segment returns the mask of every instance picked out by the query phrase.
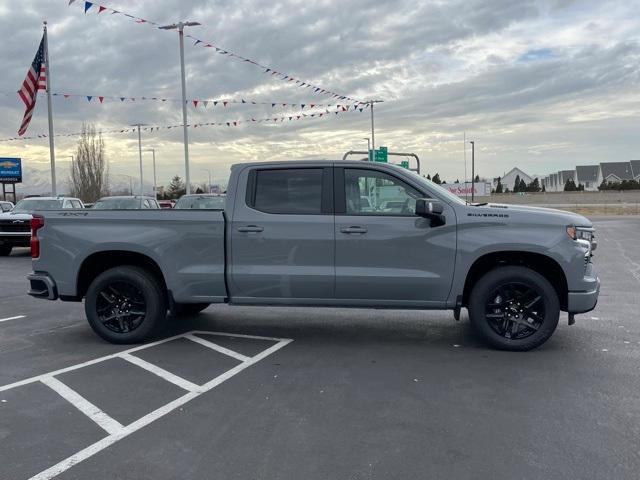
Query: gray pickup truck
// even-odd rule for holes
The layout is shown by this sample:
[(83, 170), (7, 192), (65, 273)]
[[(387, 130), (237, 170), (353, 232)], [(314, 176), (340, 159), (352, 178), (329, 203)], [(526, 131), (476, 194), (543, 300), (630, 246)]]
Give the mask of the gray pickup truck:
[(127, 211), (95, 210), (40, 212), (32, 219), (33, 273), (28, 276), (31, 296), (53, 300), (84, 301), (89, 324), (100, 337), (117, 344), (145, 341), (165, 324), (168, 310), (175, 314), (199, 312), (210, 304), (335, 306), (410, 309), (451, 309), (458, 320), (461, 308), (467, 308), (474, 330), (493, 347), (523, 352), (543, 344), (555, 331), (561, 310), (568, 312), (571, 325), (575, 314), (592, 310), (597, 302), (600, 283), (591, 257), (596, 245), (591, 221), (579, 215), (551, 209), (488, 204), (469, 204), (418, 175), (398, 166), (358, 161), (309, 161), (238, 164), (232, 167), (224, 210), (149, 210)]

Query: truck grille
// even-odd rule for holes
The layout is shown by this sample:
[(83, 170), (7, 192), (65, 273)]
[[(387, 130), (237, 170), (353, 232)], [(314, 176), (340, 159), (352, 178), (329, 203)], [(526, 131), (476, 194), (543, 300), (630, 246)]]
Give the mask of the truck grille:
[(30, 232), (30, 222), (27, 220), (14, 221), (10, 220), (8, 221), (0, 221), (0, 232)]

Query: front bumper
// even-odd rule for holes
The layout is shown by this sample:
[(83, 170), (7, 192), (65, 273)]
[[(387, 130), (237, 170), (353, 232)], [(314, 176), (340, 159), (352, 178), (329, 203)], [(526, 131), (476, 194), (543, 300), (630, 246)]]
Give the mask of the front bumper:
[(53, 300), (58, 299), (58, 294), (55, 282), (47, 273), (33, 273), (26, 276), (30, 283), (30, 288), (28, 292), (29, 295), (38, 298)]
[(589, 287), (586, 291), (572, 291), (568, 292), (567, 305), (567, 312), (576, 314), (588, 312), (594, 309), (597, 303), (600, 289), (600, 280), (592, 263), (588, 263), (587, 269), (584, 280)]

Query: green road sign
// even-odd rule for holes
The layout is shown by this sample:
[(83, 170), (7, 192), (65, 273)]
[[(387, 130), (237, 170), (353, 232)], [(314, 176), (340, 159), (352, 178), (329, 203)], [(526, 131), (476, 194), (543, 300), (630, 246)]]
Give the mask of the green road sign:
[(387, 147), (380, 147), (379, 149), (374, 151), (374, 161), (377, 162), (387, 163), (388, 159), (388, 151)]
[(409, 169), (409, 161), (407, 160), (402, 160), (400, 164), (400, 166), (406, 169)]

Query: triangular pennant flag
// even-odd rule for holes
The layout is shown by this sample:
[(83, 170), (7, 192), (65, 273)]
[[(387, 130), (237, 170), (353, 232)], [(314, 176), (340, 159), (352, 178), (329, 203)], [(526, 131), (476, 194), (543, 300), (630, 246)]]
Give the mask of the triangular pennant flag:
[(203, 101), (204, 108), (206, 109), (207, 105), (208, 105), (209, 101)]
[(126, 97), (120, 97), (121, 102), (124, 102), (125, 98)]
[(70, 94), (64, 94), (64, 96), (63, 94), (64, 98), (69, 98), (70, 96)]
[(201, 40), (196, 40), (196, 43), (195, 41), (194, 46), (198, 45), (199, 43), (203, 43), (202, 42)]
[(135, 98), (133, 97), (131, 97), (131, 101), (135, 101)]
[(228, 103), (229, 102), (225, 101), (223, 103), (224, 107), (226, 107)]
[(93, 6), (93, 3), (88, 1), (85, 1), (84, 11), (85, 15), (89, 9)]
[(273, 109), (276, 105), (276, 103), (273, 103), (271, 105)]
[(313, 108), (315, 105), (316, 104), (310, 104), (310, 108)]
[(215, 107), (218, 103), (218, 101), (215, 101), (213, 103)]
[(237, 122), (235, 120), (233, 123), (234, 126), (237, 126)]
[(247, 102), (243, 99), (242, 98), (241, 103), (245, 103)]
[(87, 100), (90, 102), (92, 98), (92, 96), (87, 96)]
[(197, 100), (193, 100), (193, 104), (196, 109), (199, 101)]
[(228, 122), (225, 123), (227, 124), (225, 125), (230, 126), (230, 123)]
[(147, 21), (147, 20), (139, 18), (139, 19), (136, 20), (136, 23), (143, 24), (141, 23), (146, 23)]
[(101, 104), (103, 103), (105, 97), (104, 96), (100, 96), (98, 97)]
[(104, 11), (108, 8), (107, 7), (100, 5), (99, 4), (99, 9), (98, 14), (102, 13)]
[(205, 47), (212, 47), (212, 45), (210, 44), (206, 44)]
[(304, 109), (305, 105), (306, 104), (301, 104), (301, 109)]
[(74, 0), (69, 0), (68, 6), (69, 5), (70, 5), (76, 1)]

